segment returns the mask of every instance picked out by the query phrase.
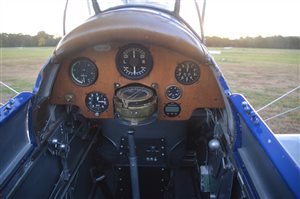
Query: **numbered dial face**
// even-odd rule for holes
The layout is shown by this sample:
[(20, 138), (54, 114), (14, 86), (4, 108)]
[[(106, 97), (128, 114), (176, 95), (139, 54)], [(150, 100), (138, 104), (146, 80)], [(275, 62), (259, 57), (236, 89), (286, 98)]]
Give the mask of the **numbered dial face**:
[(86, 104), (86, 105), (88, 108), (90, 110), (95, 113), (101, 113), (105, 111), (108, 107), (109, 103), (108, 104), (108, 100), (105, 94), (98, 92), (90, 92), (92, 93), (88, 93), (85, 100)]
[(92, 84), (97, 80), (98, 74), (98, 70), (96, 65), (90, 60), (85, 58), (80, 58), (82, 59), (78, 59), (73, 62), (70, 67), (70, 76), (74, 83), (80, 86), (88, 86)]
[(152, 56), (149, 50), (143, 46), (138, 44), (130, 44), (120, 48), (120, 49), (116, 56), (116, 62), (117, 68), (121, 75), (129, 79), (134, 80), (141, 79), (149, 74), (151, 70), (153, 65), (153, 61)]
[(175, 76), (177, 81), (182, 84), (186, 85), (190, 85), (198, 81), (200, 77), (200, 67), (195, 63), (191, 61), (185, 61), (185, 62), (178, 64), (175, 71)]
[(172, 86), (167, 87), (166, 91), (166, 95), (169, 100), (177, 100), (181, 97), (182, 93), (181, 89), (178, 87), (174, 85), (170, 85)]

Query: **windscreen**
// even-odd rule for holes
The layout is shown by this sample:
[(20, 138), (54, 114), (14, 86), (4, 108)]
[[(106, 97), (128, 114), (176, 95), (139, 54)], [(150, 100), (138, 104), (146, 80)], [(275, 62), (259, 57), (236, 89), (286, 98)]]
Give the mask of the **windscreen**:
[[(107, 10), (119, 7), (133, 6), (157, 8), (161, 10), (165, 10), (169, 12), (174, 12), (176, 0), (97, 0), (100, 8), (101, 12), (105, 12)], [(66, 32), (68, 32), (75, 28), (79, 25), (85, 22), (84, 21), (95, 14), (92, 4), (92, 0), (69, 0), (67, 12), (66, 23)], [(181, 0), (180, 2), (179, 15), (195, 32), (196, 34), (201, 35), (200, 23), (196, 5), (194, 0)], [(200, 8), (200, 13), (202, 10), (203, 0), (196, 0)]]
[(100, 10), (104, 11), (105, 10), (118, 6), (144, 6), (155, 7), (161, 9), (167, 10), (169, 11), (173, 11), (174, 9), (175, 4), (175, 0), (112, 0), (107, 0), (101, 1), (102, 0), (98, 1), (100, 8)]

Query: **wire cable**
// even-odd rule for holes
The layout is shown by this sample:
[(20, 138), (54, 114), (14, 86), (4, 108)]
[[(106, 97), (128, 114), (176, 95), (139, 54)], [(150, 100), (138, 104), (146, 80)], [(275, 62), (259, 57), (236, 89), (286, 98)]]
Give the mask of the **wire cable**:
[(19, 94), (19, 92), (15, 90), (3, 82), (1, 80), (0, 83), (1, 84), (10, 90), (17, 94)]
[(300, 106), (293, 108), (286, 111), (282, 113), (276, 115), (268, 118), (263, 121), (268, 121), (272, 119), (276, 118), (280, 116), (282, 116), (288, 113), (290, 113), (297, 110), (298, 109), (300, 109)]
[(266, 108), (276, 102), (288, 95), (293, 92), (300, 88), (300, 85), (295, 88), (282, 95), (274, 100), (267, 104), (261, 108), (256, 111), (258, 112), (265, 109)]

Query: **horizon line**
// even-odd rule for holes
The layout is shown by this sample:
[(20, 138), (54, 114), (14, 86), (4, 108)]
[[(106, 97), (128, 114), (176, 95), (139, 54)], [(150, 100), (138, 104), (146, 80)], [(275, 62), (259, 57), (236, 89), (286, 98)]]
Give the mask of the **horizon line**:
[[(279, 34), (274, 34), (272, 35), (266, 36), (262, 35), (250, 36), (245, 36), (233, 37), (229, 37), (217, 35), (205, 35), (205, 37), (218, 37), (224, 39), (236, 40), (244, 38), (255, 38), (260, 37), (264, 38), (273, 37), (300, 37), (300, 35), (290, 35), (286, 36)], [(0, 32), (0, 34), (14, 34), (18, 35), (19, 34), (24, 35), (28, 35), (33, 37), (34, 36), (38, 36), (36, 35), (40, 32), (44, 32), (49, 35), (54, 36), (56, 36), (56, 38), (61, 37), (63, 37), (63, 35), (56, 33), (57, 34), (52, 34), (47, 32), (43, 30), (41, 30), (34, 34), (25, 33), (19, 32), (18, 33), (14, 32)]]

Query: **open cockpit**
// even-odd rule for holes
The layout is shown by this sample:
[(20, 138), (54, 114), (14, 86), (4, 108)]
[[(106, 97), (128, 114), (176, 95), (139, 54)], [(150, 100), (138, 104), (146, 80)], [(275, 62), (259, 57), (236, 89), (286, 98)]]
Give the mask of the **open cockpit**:
[[(273, 164), (251, 133), (256, 127), (265, 129), (264, 125), (245, 99), (239, 95), (232, 95), (217, 65), (201, 41), (200, 37), (178, 16), (171, 12), (140, 5), (138, 6), (122, 6), (99, 13), (63, 37), (53, 54), (40, 72), (33, 94), (25, 93), (14, 99), (21, 107), (17, 110), (6, 107), (8, 112), (24, 113), (12, 118), (0, 127), (1, 131), (10, 133), (0, 134), (0, 140), (7, 140), (0, 148), (4, 153), (0, 167), (1, 194), (6, 197), (17, 198), (163, 198), (246, 198), (282, 196), (287, 198), (293, 194), (281, 178), (280, 171), (270, 167)], [(275, 184), (269, 184), (265, 181), (273, 182), (282, 189), (269, 191)], [(259, 166), (251, 167), (254, 160), (259, 162)], [(267, 139), (275, 142), (272, 136)], [(15, 137), (21, 138), (15, 142)], [(19, 125), (18, 130), (13, 127)]]

